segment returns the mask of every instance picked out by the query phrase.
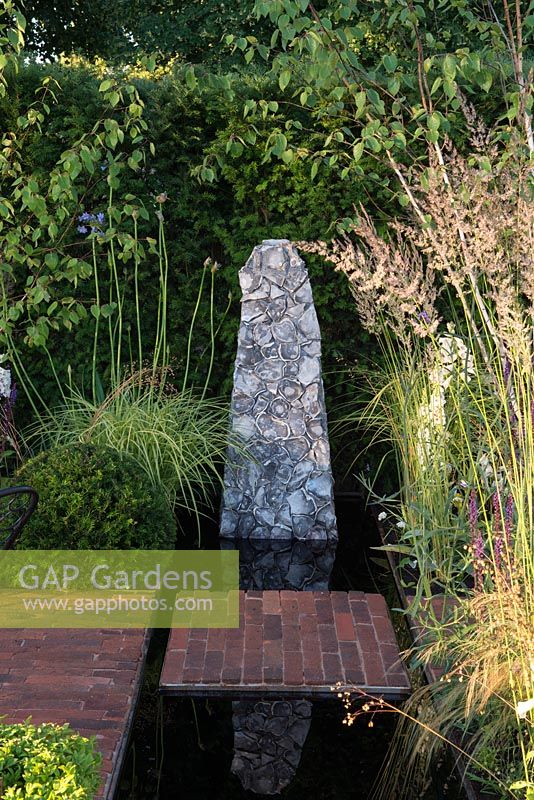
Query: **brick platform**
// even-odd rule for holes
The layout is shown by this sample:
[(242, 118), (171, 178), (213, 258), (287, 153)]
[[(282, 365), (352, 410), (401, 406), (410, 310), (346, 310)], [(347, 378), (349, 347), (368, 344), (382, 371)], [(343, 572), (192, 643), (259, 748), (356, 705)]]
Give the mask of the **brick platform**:
[(145, 630), (0, 629), (0, 717), (4, 715), (3, 723), (21, 722), (30, 717), (33, 723), (50, 722), (61, 724), (67, 722), (83, 736), (96, 736), (96, 745), (102, 754), (102, 786), (97, 800), (111, 799), (118, 778), (141, 679), (148, 640)]
[(410, 694), (410, 685), (406, 671), (400, 660), (398, 646), (385, 602), (381, 595), (350, 592), (249, 591), (240, 593), (240, 629), (176, 629), (171, 631), (160, 683), (161, 692), (168, 695), (206, 696), (211, 695), (240, 697), (252, 695), (301, 696), (332, 697), (331, 687), (338, 683), (348, 688), (357, 687), (371, 694), (395, 697)]

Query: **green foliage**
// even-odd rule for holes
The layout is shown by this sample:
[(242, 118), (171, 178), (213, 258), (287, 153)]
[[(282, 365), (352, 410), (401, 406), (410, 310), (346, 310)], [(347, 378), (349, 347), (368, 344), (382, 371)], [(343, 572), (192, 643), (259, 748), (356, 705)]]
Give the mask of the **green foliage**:
[[(143, 104), (134, 86), (109, 77), (100, 83), (101, 111), (99, 118), (61, 148), (61, 152), (45, 170), (36, 169), (27, 158), (26, 144), (39, 140), (44, 126), (58, 102), (59, 84), (49, 75), (43, 75), (26, 102), (17, 104), (16, 116), (10, 108), (4, 129), (0, 156), (0, 269), (1, 309), (0, 345), (14, 360), (18, 354), (12, 340), (21, 339), (30, 346), (45, 347), (51, 330), (71, 329), (87, 317), (87, 309), (77, 289), (93, 275), (86, 243), (82, 244), (76, 230), (79, 216), (86, 210), (84, 199), (96, 185), (104, 186), (111, 192), (119, 187), (121, 173), (126, 169), (138, 171), (144, 158), (146, 123), (143, 119)], [(5, 7), (0, 16), (7, 26), (0, 61), (0, 76), (6, 85), (15, 80), (21, 47), (20, 24), (18, 16), (9, 28), (10, 12)], [(116, 227), (128, 213), (114, 206), (111, 194), (104, 213), (101, 205), (102, 222), (96, 230), (101, 238), (116, 239), (123, 253), (128, 251), (129, 237), (118, 237)], [(148, 216), (143, 207), (136, 211), (139, 217)]]
[(33, 725), (25, 723), (22, 724), (0, 725), (0, 793), (4, 800), (92, 800), (100, 784), (99, 769), (101, 758), (94, 748), (94, 740), (85, 738), (71, 730), (68, 725), (59, 726), (51, 724)]
[[(229, 50), (220, 45), (223, 35), (231, 30), (239, 36), (258, 34), (258, 24), (253, 15), (254, 0), (242, 0), (238, 3), (228, 3), (223, 0), (163, 0), (114, 0), (95, 0), (90, 4), (74, 4), (65, 0), (33, 0), (27, 34), (27, 47), (43, 57), (56, 57), (63, 53), (80, 52), (89, 57), (100, 56), (114, 62), (130, 62), (138, 58), (140, 53), (157, 53), (160, 58), (177, 55), (184, 61), (216, 63), (229, 60)], [(98, 28), (98, 36), (93, 35)]]
[[(363, 154), (387, 164), (398, 174), (400, 164), (417, 161), (449, 136), (458, 145), (468, 129), (464, 121), (465, 96), (476, 104), (490, 122), (500, 121), (500, 136), (509, 137), (516, 121), (522, 128), (530, 152), (534, 150), (531, 119), (532, 97), (528, 76), (532, 60), (533, 30), (528, 14), (531, 4), (525, 0), (512, 11), (508, 0), (488, 17), (469, 3), (447, 0), (437, 3), (418, 0), (406, 4), (405, 0), (373, 0), (364, 4), (356, 0), (315, 4), (292, 0), (256, 1), (258, 18), (268, 18), (275, 29), (270, 40), (244, 47), (246, 61), (251, 62), (258, 55), (261, 64), (267, 61), (293, 112), (285, 124), (292, 128), (303, 108), (310, 112), (316, 137), (314, 149), (308, 150), (283, 138), (284, 132), (275, 133), (275, 145), (265, 151), (288, 163), (301, 157), (309, 161), (312, 180), (322, 170), (338, 163), (341, 175), (357, 180), (366, 175), (366, 163), (360, 163)], [(252, 126), (277, 112), (265, 96), (256, 104), (242, 110)], [(233, 35), (228, 35), (228, 43), (239, 46)]]
[[(132, 194), (140, 200), (126, 205), (163, 212), (169, 264), (167, 320), (171, 362), (178, 387), (185, 368), (189, 325), (197, 299), (201, 265), (208, 254), (222, 265), (215, 275), (214, 309), (215, 327), (221, 325), (216, 340), (211, 386), (227, 394), (231, 387), (240, 308), (238, 273), (256, 244), (272, 236), (297, 240), (329, 237), (332, 220), (351, 215), (354, 203), (367, 202), (370, 192), (385, 207), (388, 203), (387, 177), (378, 192), (366, 178), (356, 183), (340, 179), (334, 168), (325, 170), (310, 184), (307, 164), (299, 159), (289, 165), (276, 158), (266, 162), (264, 148), (272, 132), (269, 121), (258, 127), (256, 145), (248, 145), (240, 155), (227, 156), (220, 169), (218, 185), (202, 182), (190, 170), (207, 159), (214, 170), (218, 168), (218, 157), (230, 136), (239, 137), (243, 128), (242, 101), (280, 92), (275, 83), (256, 73), (228, 75), (224, 80), (205, 71), (193, 89), (186, 84), (186, 70), (177, 68), (161, 79), (136, 78), (134, 84), (144, 104), (144, 114), (156, 149), (137, 172), (126, 169), (121, 174), (121, 195)], [(48, 173), (68, 143), (77, 139), (104, 114), (105, 104), (98, 90), (102, 78), (80, 62), (46, 67), (29, 63), (21, 68), (5, 101), (0, 101), (0, 125), (8, 128), (18, 104), (25, 107), (46, 74), (62, 86), (58, 104), (53, 107), (45, 129), (27, 134), (21, 154), (26, 172)], [(327, 384), (327, 396), (337, 405), (344, 391), (343, 372), (356, 360), (364, 358), (371, 348), (370, 338), (354, 318), (350, 293), (343, 278), (312, 256), (307, 261), (323, 336), (323, 362)], [(71, 366), (73, 385), (89, 387), (94, 321), (92, 314), (88, 314), (69, 332), (52, 330), (46, 343), (57, 373), (63, 377)], [(143, 311), (141, 318), (143, 338), (151, 342), (155, 330), (159, 276), (158, 260), (144, 240), (155, 233), (152, 212), (149, 220), (138, 219), (139, 241), (146, 251), (138, 266)], [(25, 346), (18, 334), (17, 351), (31, 380), (50, 407), (61, 399), (44, 349)], [(191, 386), (203, 386), (210, 349), (210, 305), (206, 296), (201, 301), (191, 352)], [(133, 263), (118, 260), (119, 280), (124, 293), (123, 316), (127, 349), (130, 326), (135, 354), (135, 300)], [(87, 186), (82, 209), (106, 210), (108, 185), (101, 180)], [(86, 310), (95, 303), (93, 272), (88, 280), (78, 283), (77, 295)], [(104, 385), (109, 386), (109, 351), (99, 347), (96, 367)], [(102, 306), (108, 302), (109, 283), (105, 264), (100, 269)], [(83, 250), (89, 264), (91, 240), (82, 236), (72, 251)], [(108, 243), (97, 238), (94, 243), (101, 266)], [(133, 237), (132, 217), (123, 220), (120, 228)], [(18, 420), (22, 423), (29, 415), (19, 403)], [(276, 126), (284, 127), (285, 106), (281, 108)], [(153, 200), (164, 191), (168, 198), (162, 206)], [(224, 317), (229, 293), (233, 296), (229, 311)], [(303, 125), (310, 122), (303, 111)]]
[[(202, 397), (188, 390), (177, 392), (164, 385), (164, 377), (135, 373), (132, 377), (126, 379), (99, 403), (76, 393), (65, 398), (65, 404), (39, 420), (35, 427), (42, 444), (53, 447), (60, 444), (67, 448), (84, 441), (111, 449), (119, 458), (124, 455), (129, 465), (130, 457), (134, 459), (145, 483), (147, 479), (157, 491), (156, 497), (162, 492), (172, 510), (176, 506), (198, 515), (198, 506), (211, 503), (225, 460), (228, 441), (228, 403)], [(153, 517), (142, 527), (162, 526)]]
[(38, 491), (40, 500), (38, 508), (20, 536), (17, 546), (22, 549), (130, 549), (166, 549), (174, 547), (176, 532), (174, 519), (162, 492), (154, 487), (135, 459), (102, 445), (76, 444), (52, 448), (27, 461), (17, 472), (17, 480), (30, 485)]

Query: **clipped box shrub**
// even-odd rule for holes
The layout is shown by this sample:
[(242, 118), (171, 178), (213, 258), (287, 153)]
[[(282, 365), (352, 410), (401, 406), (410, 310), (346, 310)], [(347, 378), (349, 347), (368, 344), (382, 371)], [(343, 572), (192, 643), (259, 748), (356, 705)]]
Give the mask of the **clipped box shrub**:
[(61, 726), (48, 723), (36, 726), (29, 723), (0, 725), (0, 797), (4, 800), (86, 800), (92, 800), (100, 784), (99, 770), (102, 756), (94, 749), (94, 741), (77, 734), (66, 724)]
[(17, 549), (171, 549), (175, 546), (176, 530), (175, 520), (162, 491), (153, 486), (146, 474), (132, 457), (117, 452), (106, 446), (86, 444), (75, 444), (68, 446), (58, 446), (43, 452), (26, 462), (17, 472), (17, 481), (36, 488), (40, 498), (38, 507), (22, 532), (17, 544)]

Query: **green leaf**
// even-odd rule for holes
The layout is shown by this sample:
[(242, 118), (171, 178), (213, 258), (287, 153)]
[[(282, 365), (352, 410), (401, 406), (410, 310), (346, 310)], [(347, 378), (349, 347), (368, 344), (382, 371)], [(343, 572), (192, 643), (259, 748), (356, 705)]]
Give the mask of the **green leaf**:
[(395, 96), (398, 92), (400, 88), (400, 80), (398, 76), (394, 76), (388, 80), (388, 90), (391, 95)]
[(363, 154), (365, 146), (363, 141), (359, 141), (353, 148), (353, 161), (358, 162), (361, 158)]
[(187, 87), (192, 90), (196, 88), (198, 84), (194, 69), (193, 67), (189, 67), (185, 73), (185, 79)]
[(374, 546), (370, 549), (388, 552), (398, 553), (406, 555), (413, 555), (413, 548), (407, 545), (395, 544), (396, 545), (391, 544), (389, 545)]
[(100, 310), (102, 317), (107, 318), (109, 318), (113, 313), (117, 307), (117, 303), (111, 303), (102, 305)]
[(285, 69), (280, 73), (278, 82), (281, 90), (285, 90), (291, 78), (291, 70)]
[(438, 76), (434, 81), (433, 83), (430, 91), (431, 95), (435, 94), (442, 84), (443, 80), (442, 77)]
[(441, 116), (437, 112), (433, 112), (428, 118), (428, 126), (431, 131), (435, 131), (439, 130), (441, 123)]
[(456, 71), (456, 59), (451, 55), (446, 55), (443, 61), (443, 72), (446, 77), (451, 80), (455, 79)]
[(396, 68), (398, 62), (397, 57), (393, 54), (387, 54), (382, 59), (385, 67), (388, 72), (393, 72)]
[(276, 134), (275, 139), (275, 143), (272, 149), (272, 153), (276, 156), (281, 157), (283, 153), (287, 147), (287, 137), (283, 134)]
[(477, 84), (487, 93), (491, 88), (493, 81), (493, 77), (490, 71), (485, 68), (475, 75)]

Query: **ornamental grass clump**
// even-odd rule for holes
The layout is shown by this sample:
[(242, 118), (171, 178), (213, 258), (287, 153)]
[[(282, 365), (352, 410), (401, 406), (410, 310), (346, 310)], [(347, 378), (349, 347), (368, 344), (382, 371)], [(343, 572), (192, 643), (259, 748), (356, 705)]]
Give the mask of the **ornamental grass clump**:
[[(347, 275), (363, 325), (381, 337), (385, 355), (378, 388), (357, 421), (374, 432), (375, 440), (390, 441), (398, 468), (399, 492), (388, 513), (398, 540), (392, 546), (414, 570), (410, 613), (424, 622), (427, 637), (415, 653), (420, 663), (438, 663), (447, 669), (443, 682), (415, 695), (412, 708), (430, 696), (435, 711), (407, 738), (399, 739), (379, 797), (409, 797), (411, 772), (393, 767), (401, 749), (412, 765), (424, 749), (430, 755), (444, 735), (452, 738), (471, 760), (472, 769), (498, 797), (534, 798), (534, 495), (534, 211), (532, 175), (518, 147), (500, 162), (485, 138), (485, 150), (464, 158), (450, 148), (408, 189), (412, 218), (394, 221), (382, 236), (363, 210), (351, 233), (332, 245), (313, 245)], [(435, 593), (444, 594), (450, 613), (445, 622), (432, 613), (427, 600)]]
[(181, 391), (174, 389), (168, 378), (169, 368), (160, 376), (155, 376), (151, 366), (140, 373), (136, 372), (125, 378), (100, 402), (73, 390), (65, 404), (41, 419), (34, 433), (47, 446), (68, 446), (78, 443), (88, 443), (105, 446), (120, 454), (125, 454), (134, 459), (153, 486), (163, 491), (171, 509), (180, 508), (195, 512), (209, 502), (219, 479), (226, 456), (228, 408), (226, 403), (216, 399), (203, 397), (189, 389)]

